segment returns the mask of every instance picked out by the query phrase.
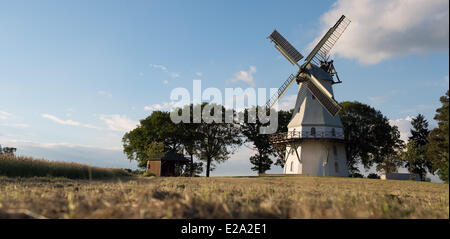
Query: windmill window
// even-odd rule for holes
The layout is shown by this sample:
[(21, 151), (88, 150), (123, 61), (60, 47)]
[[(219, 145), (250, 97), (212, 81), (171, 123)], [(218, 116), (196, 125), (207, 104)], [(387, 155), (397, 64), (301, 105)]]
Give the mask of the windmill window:
[(314, 136), (316, 135), (316, 131), (314, 127), (312, 127), (311, 130), (311, 135)]
[(335, 128), (332, 128), (331, 132), (332, 134), (332, 136), (336, 136), (336, 133)]
[(335, 172), (338, 173), (339, 173), (339, 166), (337, 160), (335, 163)]
[(291, 161), (290, 170), (292, 173), (293, 171), (293, 161)]

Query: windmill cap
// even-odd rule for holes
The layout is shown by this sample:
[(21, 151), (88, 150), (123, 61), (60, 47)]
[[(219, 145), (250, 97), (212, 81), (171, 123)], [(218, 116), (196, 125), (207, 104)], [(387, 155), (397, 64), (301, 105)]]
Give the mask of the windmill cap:
[(318, 66), (317, 66), (314, 64), (310, 63), (305, 67), (305, 71), (310, 74), (312, 75), (319, 80), (333, 81), (333, 79), (331, 75)]

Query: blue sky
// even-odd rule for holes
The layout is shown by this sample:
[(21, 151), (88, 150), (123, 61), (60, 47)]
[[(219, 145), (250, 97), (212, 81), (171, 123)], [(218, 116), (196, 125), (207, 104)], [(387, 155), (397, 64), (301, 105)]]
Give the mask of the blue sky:
[[(202, 80), (202, 88), (215, 87), (223, 90), (227, 87), (240, 87), (277, 88), (295, 68), (287, 62), (266, 38), (275, 28), (282, 34), (304, 55), (319, 36), (343, 14), (353, 21), (336, 46), (334, 54), (335, 64), (343, 83), (334, 87), (336, 100), (357, 100), (374, 106), (400, 127), (404, 137), (407, 136), (410, 118), (422, 112), (434, 128), (436, 124), (433, 119), (436, 108), (440, 106), (439, 98), (448, 90), (449, 65), (449, 12), (448, 1), (370, 1), (341, 0), (316, 2), (306, 1), (144, 1), (0, 1), (0, 145), (18, 147), (18, 153), (55, 160), (74, 161), (108, 167), (133, 167), (121, 152), (121, 136), (155, 109), (165, 109), (171, 104), (170, 93), (176, 86), (192, 90), (192, 80)], [(252, 153), (243, 146), (228, 162), (218, 166), (213, 175), (241, 175), (252, 174), (248, 158)], [(296, 87), (291, 87), (281, 102), (287, 108), (294, 106)]]

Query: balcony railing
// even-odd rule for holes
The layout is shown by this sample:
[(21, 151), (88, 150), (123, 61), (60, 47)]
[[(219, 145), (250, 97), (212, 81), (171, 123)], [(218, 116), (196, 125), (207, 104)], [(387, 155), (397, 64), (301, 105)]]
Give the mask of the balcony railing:
[(321, 131), (315, 130), (315, 132), (313, 131), (291, 131), (283, 133), (279, 133), (270, 135), (270, 141), (273, 142), (290, 141), (300, 139), (334, 139), (343, 140), (344, 138), (344, 134), (342, 133), (330, 131)]

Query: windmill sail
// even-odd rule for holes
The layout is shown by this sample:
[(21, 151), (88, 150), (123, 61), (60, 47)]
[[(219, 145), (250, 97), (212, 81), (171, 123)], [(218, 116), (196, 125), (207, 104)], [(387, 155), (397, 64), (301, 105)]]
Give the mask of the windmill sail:
[(295, 76), (291, 74), (289, 77), (278, 90), (276, 94), (272, 95), (266, 105), (267, 108), (271, 108), (284, 94), (294, 81), (295, 79), (299, 78), (299, 82), (301, 81), (305, 83), (310, 92), (314, 95), (323, 107), (334, 117), (341, 108), (341, 106), (334, 99), (332, 95), (328, 91), (312, 74), (307, 73), (305, 74), (306, 67), (312, 62), (317, 66), (321, 66), (321, 60), (324, 60), (334, 45), (350, 23), (349, 19), (342, 15), (333, 27), (331, 27), (314, 48), (301, 66), (297, 62), (304, 57), (280, 34), (275, 29), (269, 37), (275, 44), (275, 47), (293, 64), (299, 66), (299, 70)]
[(298, 61), (304, 57), (279, 33), (275, 30), (274, 30), (270, 36), (267, 38), (269, 38), (275, 43), (275, 47), (293, 64), (297, 64)]
[(312, 75), (306, 74), (309, 79), (308, 81), (305, 81), (306, 86), (324, 108), (334, 117), (341, 108), (341, 106), (334, 100), (332, 96), (315, 77)]
[(270, 99), (267, 101), (266, 106), (269, 109), (282, 97), (287, 90), (292, 84), (296, 78), (292, 73), (288, 78), (282, 85), (278, 90), (276, 94), (272, 95)]
[(332, 26), (315, 47), (305, 60), (305, 63), (302, 65), (306, 67), (310, 62), (311, 62), (320, 67), (320, 62), (321, 58), (319, 57), (324, 57), (328, 55), (331, 49), (345, 30), (351, 21), (343, 15), (340, 18), (333, 27)]

